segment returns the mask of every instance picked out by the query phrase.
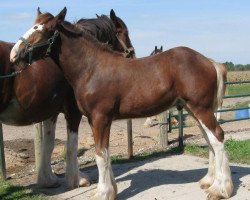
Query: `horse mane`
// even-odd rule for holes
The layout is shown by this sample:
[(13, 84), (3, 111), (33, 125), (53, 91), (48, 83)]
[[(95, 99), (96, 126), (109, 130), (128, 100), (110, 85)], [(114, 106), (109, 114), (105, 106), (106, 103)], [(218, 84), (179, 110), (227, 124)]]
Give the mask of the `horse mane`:
[(112, 41), (111, 43), (116, 40), (115, 31), (115, 26), (112, 21), (109, 17), (105, 15), (101, 15), (96, 18), (89, 19), (85, 19), (83, 18), (79, 20), (74, 24), (81, 29), (86, 30), (92, 35), (96, 37), (99, 40), (105, 42), (104, 39), (104, 38), (108, 41)]
[(64, 21), (61, 23), (60, 30), (61, 31), (69, 37), (82, 37), (86, 43), (90, 43), (92, 44), (98, 49), (115, 54), (120, 56), (124, 56), (122, 54), (112, 50), (109, 44), (103, 43), (99, 41), (89, 33), (90, 32), (85, 30), (85, 29), (80, 28), (75, 24), (73, 24), (67, 21)]

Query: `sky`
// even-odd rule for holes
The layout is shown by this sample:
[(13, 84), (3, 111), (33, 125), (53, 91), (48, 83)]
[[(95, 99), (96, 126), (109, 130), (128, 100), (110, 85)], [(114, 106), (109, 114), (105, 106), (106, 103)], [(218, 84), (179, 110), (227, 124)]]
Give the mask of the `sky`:
[(82, 18), (94, 18), (96, 14), (105, 14), (109, 15), (111, 9), (114, 9), (116, 13), (127, 25), (132, 43), (135, 48), (137, 57), (141, 57), (148, 56), (152, 51), (156, 45), (161, 46), (162, 44), (164, 50), (179, 46), (187, 46), (201, 53), (207, 57), (211, 58), (219, 62), (231, 61), (235, 64), (250, 64), (250, 0), (239, 0), (235, 1), (225, 0), (21, 0), (6, 0), (1, 2), (0, 7), (0, 40), (14, 42), (28, 30), (32, 25), (36, 15), (37, 6), (44, 12), (49, 12), (56, 16), (65, 5), (68, 11), (66, 19), (72, 22)]

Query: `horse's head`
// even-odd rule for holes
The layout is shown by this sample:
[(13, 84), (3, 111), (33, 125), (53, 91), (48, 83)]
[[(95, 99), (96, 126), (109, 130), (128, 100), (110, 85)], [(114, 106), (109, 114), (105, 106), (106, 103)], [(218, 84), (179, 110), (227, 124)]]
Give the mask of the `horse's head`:
[(129, 37), (129, 33), (126, 24), (118, 17), (117, 17), (113, 9), (110, 12), (110, 18), (115, 26), (115, 30), (117, 39), (118, 41), (116, 49), (121, 52), (124, 52), (125, 57), (129, 58), (135, 58), (135, 51), (133, 46), (131, 42)]
[(51, 53), (51, 49), (56, 41), (58, 37), (59, 33), (57, 30), (62, 22), (63, 22), (66, 14), (66, 8), (63, 9), (55, 18), (52, 14), (48, 13), (41, 13), (39, 7), (37, 11), (37, 16), (35, 20), (34, 25), (21, 37), (11, 50), (10, 57), (11, 62), (17, 62), (21, 60), (25, 62), (30, 64), (32, 60), (40, 57), (44, 57)]
[(158, 50), (158, 47), (156, 45), (155, 48), (151, 54), (149, 55), (153, 55), (163, 52), (163, 46), (161, 46)]

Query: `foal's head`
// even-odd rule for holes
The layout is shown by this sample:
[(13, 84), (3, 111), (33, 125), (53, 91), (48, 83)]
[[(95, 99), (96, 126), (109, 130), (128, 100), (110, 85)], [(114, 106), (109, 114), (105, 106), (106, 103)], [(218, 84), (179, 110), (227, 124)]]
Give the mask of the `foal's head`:
[(119, 42), (117, 47), (118, 49), (118, 51), (124, 51), (127, 58), (128, 57), (135, 58), (135, 52), (129, 37), (129, 34), (128, 29), (126, 25), (122, 19), (116, 16), (116, 15), (113, 9), (110, 12), (110, 18), (113, 22), (115, 26), (115, 28), (116, 36)]
[(132, 58), (135, 57), (135, 52), (129, 37), (128, 29), (126, 25), (121, 18), (117, 17), (113, 9), (110, 12), (110, 16), (104, 15), (97, 15), (96, 14), (97, 18), (85, 19), (81, 19), (77, 21), (76, 26), (83, 30), (87, 31), (101, 42), (109, 44), (114, 51), (117, 51), (123, 53), (124, 57)]
[(10, 58), (11, 62), (15, 62), (21, 60), (29, 64), (33, 58), (45, 57), (45, 56), (50, 54), (51, 50), (54, 46), (58, 39), (58, 31), (57, 31), (60, 27), (61, 23), (64, 21), (67, 10), (65, 7), (58, 15), (54, 17), (51, 13), (41, 13), (39, 7), (37, 11), (37, 16), (32, 27), (22, 36), (14, 46), (10, 54)]
[(152, 56), (153, 55), (163, 52), (163, 46), (161, 46), (158, 50), (158, 48), (156, 45), (155, 48), (150, 55)]

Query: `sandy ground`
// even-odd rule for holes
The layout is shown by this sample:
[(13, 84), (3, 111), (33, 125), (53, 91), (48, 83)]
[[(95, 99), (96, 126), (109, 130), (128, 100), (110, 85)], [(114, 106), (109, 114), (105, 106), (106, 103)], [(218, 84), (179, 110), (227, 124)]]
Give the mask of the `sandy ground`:
[[(113, 165), (113, 169), (116, 179), (118, 190), (117, 200), (123, 200), (127, 199), (136, 200), (166, 200), (164, 199), (173, 200), (189, 200), (193, 199), (198, 200), (202, 200), (206, 199), (206, 193), (202, 190), (199, 187), (198, 181), (206, 174), (208, 164), (207, 159), (203, 159), (188, 155), (176, 155), (172, 156), (169, 156), (151, 159), (144, 161), (132, 163)], [(250, 170), (249, 166), (241, 165), (231, 164), (231, 168), (233, 175), (233, 179), (235, 190), (231, 200), (250, 200)], [(77, 189), (60, 194), (60, 190), (65, 191), (65, 188), (59, 188), (54, 190), (46, 191), (48, 195), (57, 200), (86, 200), (91, 198), (96, 190), (97, 185), (94, 184), (90, 187)], [(91, 179), (96, 179), (96, 168), (85, 171), (93, 178)]]

